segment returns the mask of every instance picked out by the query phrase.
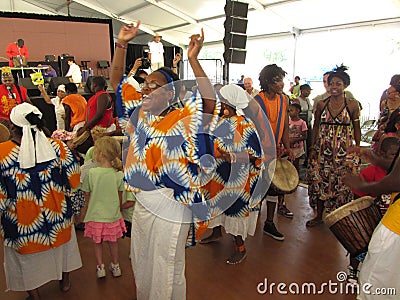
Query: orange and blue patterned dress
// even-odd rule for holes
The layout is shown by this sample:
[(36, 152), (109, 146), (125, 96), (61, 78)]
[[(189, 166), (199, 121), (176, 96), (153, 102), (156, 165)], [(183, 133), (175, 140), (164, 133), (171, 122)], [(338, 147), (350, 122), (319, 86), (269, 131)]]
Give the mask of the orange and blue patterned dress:
[(174, 190), (174, 199), (192, 209), (193, 218), (187, 242), (187, 246), (194, 245), (206, 228), (211, 217), (211, 213), (201, 192), (201, 187), (204, 179), (211, 175), (207, 173), (210, 161), (204, 158), (209, 154), (213, 156), (213, 142), (210, 134), (218, 119), (219, 104), (218, 99), (213, 115), (204, 124), (203, 117), (203, 104), (201, 98), (194, 96), (186, 102), (183, 108), (171, 108), (166, 117), (155, 116), (145, 112), (141, 109), (141, 94), (136, 91), (134, 87), (123, 79), (116, 93), (117, 98), (116, 103), (120, 124), (129, 137), (129, 146), (124, 152), (124, 180), (129, 184), (129, 189), (135, 192), (144, 191), (150, 191), (162, 188), (169, 188)]
[[(210, 203), (211, 213), (214, 217), (222, 210), (225, 215), (232, 217), (248, 217), (251, 211), (256, 211), (260, 209), (260, 203), (263, 197), (261, 178), (263, 167), (263, 152), (260, 140), (254, 125), (250, 120), (243, 116), (235, 116), (228, 118), (221, 118), (212, 134), (215, 139), (214, 146), (216, 162), (216, 171), (211, 181), (205, 186), (204, 193), (206, 198)], [(229, 153), (241, 158), (234, 162), (229, 162), (223, 158), (222, 153)]]
[(1, 227), (4, 238), (4, 245), (14, 249), (21, 254), (28, 254), (46, 251), (60, 246), (68, 242), (71, 237), (72, 213), (72, 204), (68, 196), (73, 189), (78, 187), (80, 180), (80, 171), (79, 166), (74, 156), (65, 144), (57, 140), (50, 140), (58, 158), (44, 163), (39, 163), (34, 167), (27, 169), (21, 169), (18, 162), (19, 146), (12, 141), (8, 141), (0, 144), (0, 199)]

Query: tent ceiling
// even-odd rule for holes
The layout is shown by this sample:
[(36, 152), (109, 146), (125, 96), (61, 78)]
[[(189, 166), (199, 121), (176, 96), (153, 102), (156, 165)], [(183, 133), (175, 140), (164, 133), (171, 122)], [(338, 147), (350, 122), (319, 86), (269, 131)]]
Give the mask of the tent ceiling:
[[(225, 0), (120, 0), (116, 1), (104, 0), (77, 0), (73, 1), (57, 0), (5, 0), (0, 2), (0, 11), (32, 13), (56, 15), (69, 15), (79, 17), (106, 18), (114, 18), (114, 35), (119, 30), (119, 22), (129, 22), (140, 19), (142, 23), (142, 31), (136, 42), (147, 42), (156, 31), (162, 34), (164, 40), (176, 45), (186, 45), (190, 34), (199, 32), (200, 27), (204, 27), (206, 38), (205, 43), (221, 42), (224, 35), (224, 29), (223, 24), (225, 19), (224, 12)], [(400, 21), (400, 0), (248, 0), (241, 0), (249, 3), (248, 22), (247, 33), (248, 37), (292, 32), (293, 28), (303, 31), (315, 28), (322, 28), (364, 22)]]

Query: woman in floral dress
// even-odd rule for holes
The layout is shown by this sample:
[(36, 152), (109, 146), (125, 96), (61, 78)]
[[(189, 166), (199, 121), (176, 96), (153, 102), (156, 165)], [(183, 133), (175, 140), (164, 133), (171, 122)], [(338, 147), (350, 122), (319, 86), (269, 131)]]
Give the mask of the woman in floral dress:
[(351, 190), (346, 186), (342, 182), (344, 174), (349, 172), (357, 174), (359, 169), (359, 158), (353, 154), (346, 154), (347, 148), (354, 145), (359, 146), (361, 133), (359, 117), (360, 111), (358, 103), (354, 100), (344, 97), (344, 90), (350, 83), (350, 76), (344, 71), (348, 68), (341, 66), (331, 73), (328, 79), (331, 96), (324, 100), (319, 102), (315, 114), (315, 124), (313, 130), (313, 139), (312, 148), (310, 156), (311, 160), (308, 177), (310, 186), (310, 202), (315, 201), (317, 205), (317, 216), (306, 223), (306, 227), (313, 227), (322, 223), (322, 218), (325, 207), (329, 212), (353, 200), (353, 195)]

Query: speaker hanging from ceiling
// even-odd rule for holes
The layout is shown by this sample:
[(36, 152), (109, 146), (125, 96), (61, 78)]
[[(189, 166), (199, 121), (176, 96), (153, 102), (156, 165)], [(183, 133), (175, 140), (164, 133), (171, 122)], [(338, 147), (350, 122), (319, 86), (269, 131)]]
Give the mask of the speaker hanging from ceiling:
[(224, 23), (225, 35), (223, 40), (224, 44), (224, 52), (223, 56), (226, 64), (233, 63), (244, 64), (246, 56), (246, 50), (247, 34), (246, 36), (248, 18), (247, 20), (248, 7), (248, 3), (244, 3), (235, 1), (227, 0), (225, 7), (225, 11), (226, 19)]

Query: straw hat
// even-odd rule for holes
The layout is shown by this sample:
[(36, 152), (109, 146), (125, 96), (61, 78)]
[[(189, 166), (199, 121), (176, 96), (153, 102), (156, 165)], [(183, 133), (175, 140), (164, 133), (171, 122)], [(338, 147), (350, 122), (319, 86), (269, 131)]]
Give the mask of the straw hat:
[(162, 38), (162, 37), (157, 31), (154, 36), (154, 38), (158, 37)]

